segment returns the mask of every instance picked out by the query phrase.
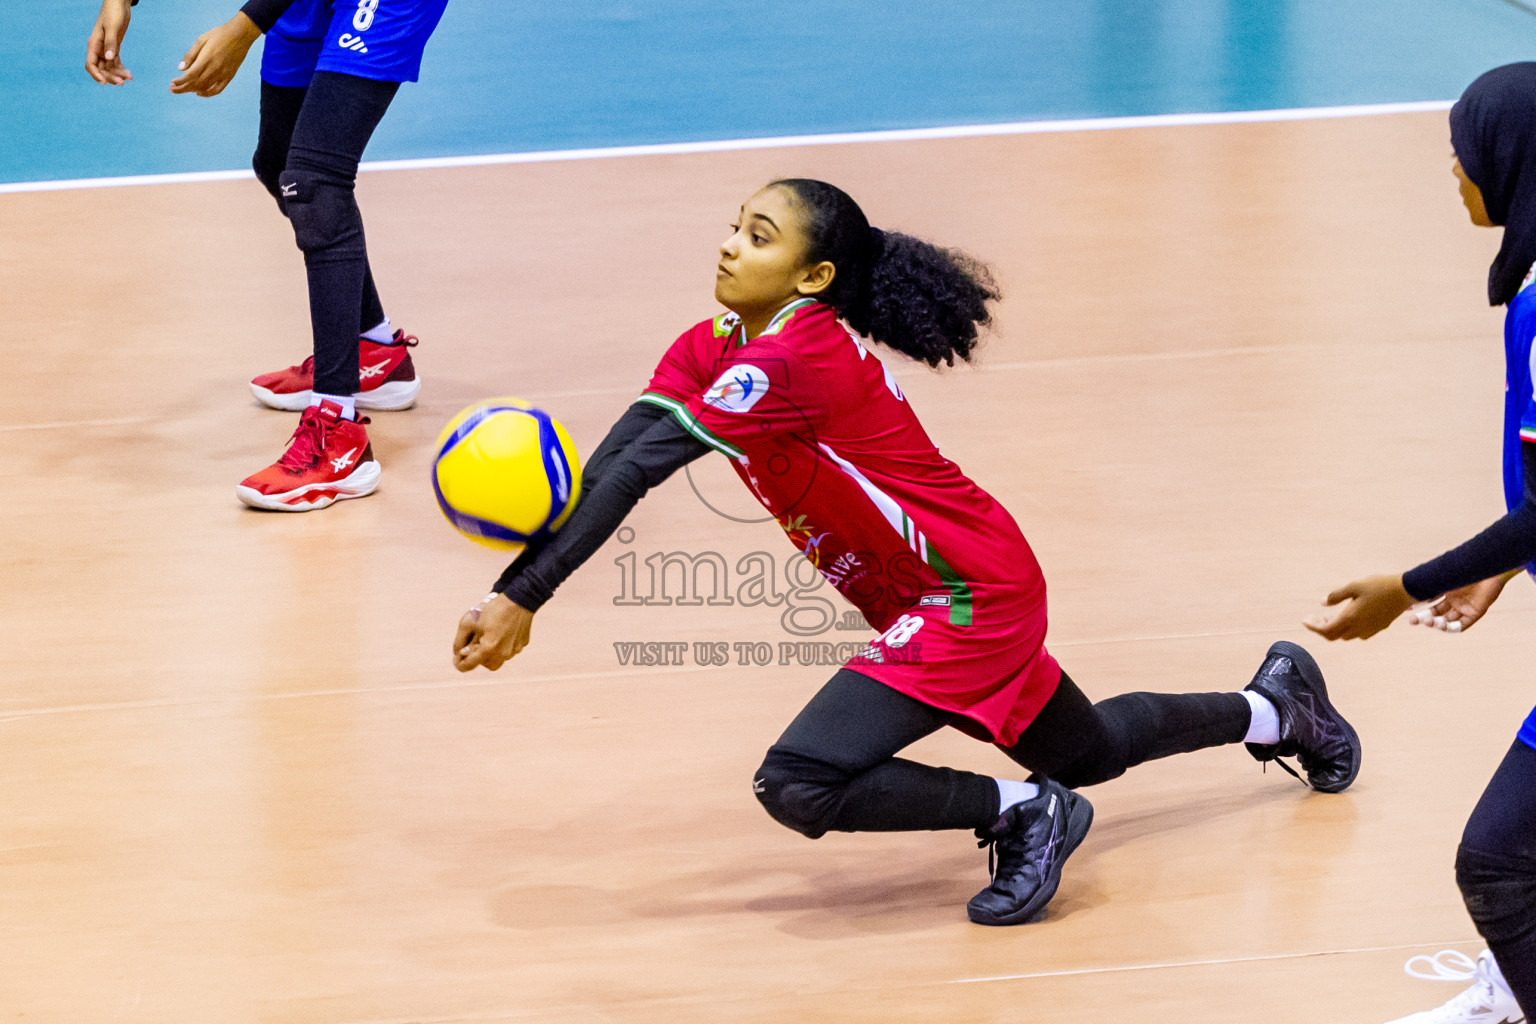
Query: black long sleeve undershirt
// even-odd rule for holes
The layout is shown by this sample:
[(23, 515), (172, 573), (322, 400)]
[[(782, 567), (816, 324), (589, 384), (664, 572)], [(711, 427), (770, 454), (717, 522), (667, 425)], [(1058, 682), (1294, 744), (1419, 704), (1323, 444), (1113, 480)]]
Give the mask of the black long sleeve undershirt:
[(672, 473), (712, 450), (689, 434), (669, 412), (653, 404), (636, 402), (624, 413), (592, 456), (582, 473), (582, 493), (574, 512), (556, 534), (524, 550), (502, 574), (492, 589), (530, 611), (537, 611), (553, 594), (556, 588), (603, 545), (647, 491), (665, 481)]
[[(296, 0), (248, 0), (240, 9), (263, 34), (267, 33), (278, 20)], [(139, 0), (130, 0), (130, 6), (136, 6)]]
[(267, 33), (279, 19), (296, 0), (247, 0), (241, 9), (263, 34)]
[(1405, 573), (1402, 578), (1404, 588), (1416, 601), (1424, 601), (1526, 565), (1536, 558), (1536, 442), (1521, 442), (1524, 492), (1521, 504), (1476, 536), (1452, 550)]

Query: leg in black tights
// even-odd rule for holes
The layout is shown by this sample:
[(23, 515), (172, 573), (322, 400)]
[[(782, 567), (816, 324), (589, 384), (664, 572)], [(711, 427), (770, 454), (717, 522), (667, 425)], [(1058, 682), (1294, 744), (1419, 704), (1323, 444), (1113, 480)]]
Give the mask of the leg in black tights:
[(895, 757), (901, 749), (949, 724), (953, 717), (850, 669), (842, 669), (817, 693), (770, 749), (754, 780), (754, 792), (775, 820), (813, 839), (829, 831), (899, 831), (937, 829), (975, 829), (990, 825), (998, 816), (998, 791), (992, 778), (968, 772), (924, 765)]
[[(398, 86), (349, 76), (317, 73), (322, 89), (300, 136), (300, 148), (320, 154), (300, 159), (301, 164), (323, 163), (338, 180), (346, 180), (347, 203), (361, 153)], [(312, 88), (285, 87), (261, 83), (261, 113), (257, 147), (253, 159), (253, 170), (287, 217), (292, 216), (279, 179), (289, 167), (295, 134)], [(384, 313), (361, 240), (361, 221), (352, 202), (352, 214), (357, 216), (357, 248), (362, 254), (362, 284), (356, 324), (349, 326), (352, 371), (355, 375), (356, 336), (384, 322)], [(350, 291), (350, 274), (330, 275), (323, 274), (322, 292), (339, 276), (345, 286), (341, 295), (323, 297), (327, 338), (341, 330), (332, 322), (341, 319), (334, 308)], [(349, 219), (343, 203), (322, 195), (319, 215), (300, 218), (322, 222)], [(336, 119), (361, 112), (367, 122), (361, 134), (355, 125), (338, 126)], [(310, 269), (312, 320), (315, 306), (315, 270)], [(355, 383), (349, 390), (337, 392), (318, 387), (322, 392), (347, 394), (357, 390)], [(322, 327), (315, 323), (317, 354)], [(341, 386), (348, 382), (345, 370), (341, 380), (329, 382)], [(299, 245), (305, 249), (307, 266), (311, 262), (304, 238)], [(323, 251), (325, 239), (311, 239)], [(337, 102), (337, 94), (348, 97), (348, 102)], [(332, 109), (312, 112), (328, 103)], [(345, 259), (356, 259), (353, 251)]]
[(1457, 879), (1471, 918), (1492, 951), (1513, 994), (1527, 1016), (1536, 1013), (1536, 751), (1516, 741), (1494, 775), (1467, 824), (1456, 859)]
[(1252, 713), (1246, 698), (1239, 693), (1170, 694), (1134, 693), (1119, 695), (1093, 705), (1064, 672), (1057, 692), (1012, 747), (1002, 749), (1014, 762), (1072, 789), (1098, 784), (1118, 777), (1130, 768), (1150, 760), (1243, 741)]
[[(812, 699), (769, 751), (754, 780), (754, 790), (770, 814), (781, 823), (814, 839), (830, 831), (898, 831), (936, 829), (980, 829), (993, 825), (999, 813), (999, 794), (993, 777), (921, 764), (894, 756), (911, 743), (957, 721), (955, 717), (844, 668)], [(1030, 770), (1071, 786), (1090, 785), (1113, 778), (1142, 761), (1244, 739), (1251, 714), (1241, 694), (1168, 695), (1130, 694), (1093, 705), (1064, 674), (1056, 693), (1015, 745), (1004, 752)]]

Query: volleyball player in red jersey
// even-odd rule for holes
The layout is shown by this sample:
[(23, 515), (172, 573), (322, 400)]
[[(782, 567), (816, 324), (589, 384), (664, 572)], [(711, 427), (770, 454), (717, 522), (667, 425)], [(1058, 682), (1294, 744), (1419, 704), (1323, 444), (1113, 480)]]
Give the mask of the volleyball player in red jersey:
[[(973, 829), (996, 853), (993, 878), (967, 908), (975, 922), (1003, 926), (1037, 919), (1058, 887), (1063, 863), (1087, 835), (1093, 808), (1075, 789), (1117, 777), (1132, 765), (1171, 754), (1245, 740), (1259, 760), (1296, 755), (1314, 788), (1335, 793), (1349, 786), (1360, 768), (1360, 747), (1354, 731), (1330, 704), (1318, 666), (1300, 646), (1276, 643), (1243, 693), (1127, 694), (1092, 705), (1046, 650), (1046, 586), (1033, 552), (1009, 513), (936, 450), (892, 376), (859, 340), (862, 335), (934, 366), (970, 356), (997, 296), (986, 269), (965, 255), (872, 227), (849, 195), (823, 182), (791, 178), (773, 183), (748, 200), (721, 251), (715, 296), (730, 312), (687, 330), (666, 353), (646, 390), (598, 447), (584, 475), (582, 501), (560, 533), (518, 555), (488, 597), (463, 617), (453, 643), (457, 668), (498, 668), (527, 644), (532, 616), (564, 579), (599, 548), (648, 489), (711, 449), (723, 453), (794, 544), (881, 634), (834, 676), (774, 743), (753, 781), (754, 792), (775, 820), (812, 838), (834, 831)], [(903, 748), (947, 725), (994, 744), (1034, 775), (1025, 783), (915, 763), (896, 756)]]

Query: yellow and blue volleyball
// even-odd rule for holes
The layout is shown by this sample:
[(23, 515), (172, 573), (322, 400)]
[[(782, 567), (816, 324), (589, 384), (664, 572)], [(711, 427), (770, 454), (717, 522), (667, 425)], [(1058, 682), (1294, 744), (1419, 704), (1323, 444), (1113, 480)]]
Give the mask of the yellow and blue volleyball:
[(478, 543), (504, 550), (517, 550), (534, 538), (556, 531), (571, 514), (580, 496), (581, 474), (578, 452), (566, 429), (545, 412), (518, 398), (502, 398), (478, 402), (454, 416), (439, 435), (432, 470), (433, 485), (440, 510), (456, 530)]

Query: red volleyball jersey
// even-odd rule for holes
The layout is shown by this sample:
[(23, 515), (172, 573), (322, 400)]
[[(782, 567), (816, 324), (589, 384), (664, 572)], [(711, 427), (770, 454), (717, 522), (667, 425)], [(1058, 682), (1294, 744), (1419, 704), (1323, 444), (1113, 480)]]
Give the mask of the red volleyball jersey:
[(1028, 634), (1044, 641), (1045, 585), (1039, 563), (1010, 513), (941, 454), (925, 432), (892, 375), (824, 303), (804, 298), (782, 309), (759, 337), (749, 340), (733, 312), (699, 324), (680, 336), (665, 354), (641, 399), (669, 409), (695, 437), (731, 458), (736, 471), (811, 563), (880, 631), (914, 607), (945, 616), (952, 627), (971, 626), (977, 588), (1008, 597), (1012, 607), (1034, 609)]

